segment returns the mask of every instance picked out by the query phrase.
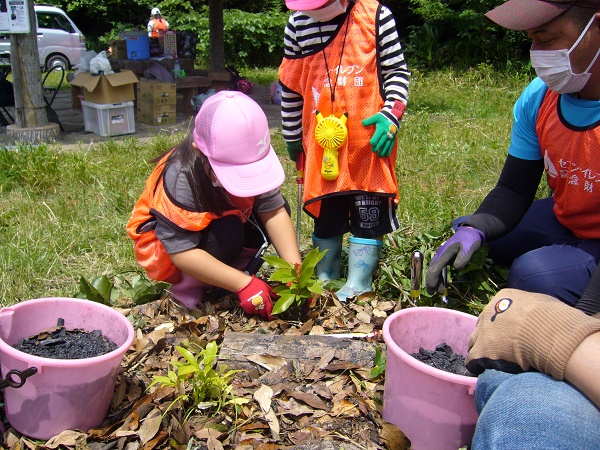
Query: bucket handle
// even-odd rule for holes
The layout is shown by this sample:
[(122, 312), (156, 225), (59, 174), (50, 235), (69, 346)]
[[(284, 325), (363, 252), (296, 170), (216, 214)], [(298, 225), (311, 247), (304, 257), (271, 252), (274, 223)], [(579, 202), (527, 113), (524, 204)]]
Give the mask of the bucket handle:
[(31, 367), (21, 371), (14, 369), (9, 371), (4, 379), (0, 379), (0, 389), (4, 389), (8, 387), (19, 388), (23, 386), (27, 378), (37, 373), (37, 367)]

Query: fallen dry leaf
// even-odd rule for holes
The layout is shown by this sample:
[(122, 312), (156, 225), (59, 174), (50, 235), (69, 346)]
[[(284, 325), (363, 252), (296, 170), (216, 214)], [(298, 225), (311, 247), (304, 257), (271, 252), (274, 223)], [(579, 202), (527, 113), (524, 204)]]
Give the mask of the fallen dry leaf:
[(77, 431), (67, 430), (53, 437), (46, 442), (44, 446), (50, 449), (55, 449), (62, 445), (68, 447), (75, 447), (77, 441), (82, 439), (86, 439), (87, 434)]
[(246, 357), (249, 361), (253, 362), (265, 368), (270, 371), (283, 367), (287, 362), (284, 358), (268, 355), (261, 355), (253, 354)]
[(396, 425), (383, 420), (384, 419), (378, 419), (377, 422), (382, 428), (380, 436), (386, 446), (390, 450), (409, 450), (411, 447), (411, 442), (403, 432)]
[(142, 443), (145, 444), (153, 438), (154, 438), (159, 431), (162, 419), (162, 413), (159, 408), (154, 408), (145, 418), (142, 423), (139, 429), (138, 434)]
[(261, 408), (264, 413), (268, 413), (271, 409), (271, 400), (273, 395), (273, 391), (270, 387), (263, 384), (254, 394), (254, 398), (259, 404)]
[(288, 395), (307, 404), (312, 407), (317, 409), (324, 410), (328, 410), (328, 407), (317, 395), (300, 391), (292, 390), (294, 391), (288, 391)]

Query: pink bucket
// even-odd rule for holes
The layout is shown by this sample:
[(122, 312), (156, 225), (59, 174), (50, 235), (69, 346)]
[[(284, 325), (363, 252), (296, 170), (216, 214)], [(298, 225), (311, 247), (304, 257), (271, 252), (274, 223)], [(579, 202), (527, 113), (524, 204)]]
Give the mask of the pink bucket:
[(431, 307), (416, 307), (398, 311), (386, 319), (383, 328), (383, 334), (387, 349), (387, 359), (384, 392), (383, 419), (399, 427), (411, 441), (413, 450), (455, 450), (471, 443), (477, 419), (473, 396), (477, 378), (453, 374), (432, 367), (413, 358), (410, 354), (418, 352), (420, 347), (433, 351), (437, 345), (444, 342), (451, 346), (455, 354), (466, 355), (468, 351), (468, 337), (476, 327), (477, 317), (464, 313), (448, 309)]
[[(128, 319), (112, 308), (92, 301), (67, 298), (45, 298), (26, 301), (0, 310), (0, 368), (4, 378), (10, 370), (24, 371), (33, 366), (38, 371), (26, 379), (21, 388), (4, 388), (6, 417), (12, 426), (21, 433), (32, 438), (46, 440), (66, 430), (77, 428), (86, 431), (101, 424), (107, 414), (122, 358), (133, 342), (134, 330)], [(22, 338), (27, 338), (49, 328), (56, 326), (59, 318), (63, 318), (67, 329), (82, 329), (86, 331), (101, 330), (102, 334), (119, 346), (116, 350), (101, 356), (83, 359), (54, 359), (37, 357), (14, 349), (12, 345), (18, 344)]]

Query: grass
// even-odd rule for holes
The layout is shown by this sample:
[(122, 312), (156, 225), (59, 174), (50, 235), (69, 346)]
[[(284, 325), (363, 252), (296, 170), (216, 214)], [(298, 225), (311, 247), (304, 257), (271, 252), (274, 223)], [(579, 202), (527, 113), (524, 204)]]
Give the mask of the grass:
[[(76, 151), (63, 151), (60, 146), (0, 150), (0, 304), (7, 305), (33, 298), (52, 296), (74, 296), (78, 291), (79, 279), (140, 271), (133, 255), (132, 244), (125, 232), (125, 224), (151, 170), (149, 160), (175, 144), (183, 135), (159, 135), (152, 143), (142, 143), (133, 138), (120, 143), (106, 142), (82, 146)], [(446, 71), (413, 74), (409, 108), (399, 135), (400, 156), (397, 171), (402, 198), (398, 211), (403, 230), (399, 236), (416, 236), (447, 228), (452, 218), (472, 212), (484, 196), (495, 184), (503, 163), (508, 145), (512, 120), (512, 105), (529, 80), (525, 75), (498, 74), (486, 66), (464, 72)], [(281, 134), (277, 132), (272, 135), (272, 142), (284, 165), (287, 175), (283, 190), (291, 205), (295, 223), (298, 188), (295, 179), (295, 166), (289, 160)], [(251, 69), (242, 74), (255, 83), (267, 85), (276, 78), (276, 69)], [(302, 220), (302, 247), (309, 248), (312, 223), (304, 213)], [(407, 239), (407, 249), (415, 242)]]

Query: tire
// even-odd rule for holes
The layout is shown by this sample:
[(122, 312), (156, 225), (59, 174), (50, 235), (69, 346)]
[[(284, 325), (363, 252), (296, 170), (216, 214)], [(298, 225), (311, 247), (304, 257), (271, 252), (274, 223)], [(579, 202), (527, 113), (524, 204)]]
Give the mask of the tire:
[(61, 54), (54, 54), (50, 56), (49, 56), (46, 61), (46, 70), (49, 71), (53, 67), (57, 65), (62, 65), (66, 72), (70, 67), (69, 61), (68, 61), (67, 57)]

